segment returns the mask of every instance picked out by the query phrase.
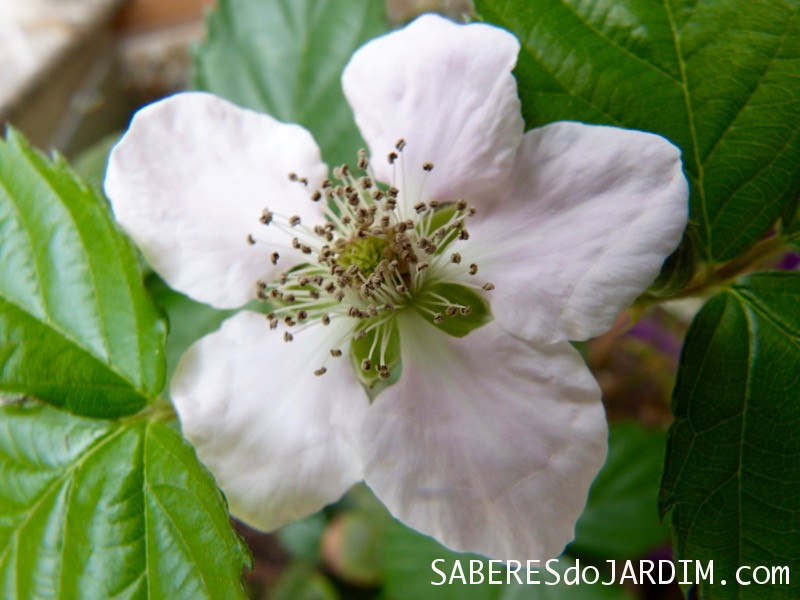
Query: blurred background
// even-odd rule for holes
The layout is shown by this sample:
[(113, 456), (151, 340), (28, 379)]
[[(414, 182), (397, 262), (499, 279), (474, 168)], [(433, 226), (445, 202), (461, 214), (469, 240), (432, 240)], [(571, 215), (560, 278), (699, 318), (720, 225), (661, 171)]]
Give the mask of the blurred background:
[[(100, 189), (108, 151), (139, 106), (190, 86), (192, 48), (204, 40), (206, 12), (213, 8), (214, 0), (0, 0), (0, 125), (11, 123), (45, 151), (55, 150), (67, 156), (79, 172)], [(612, 427), (612, 454), (593, 490), (589, 508), (578, 526), (578, 537), (568, 553), (586, 564), (603, 564), (606, 559), (670, 558), (669, 530), (658, 519), (656, 504), (669, 412), (669, 397), (677, 365), (681, 340), (696, 307), (686, 303), (652, 312), (634, 322), (625, 314), (609, 334), (580, 347), (604, 391), (604, 400)], [(396, 598), (545, 598), (534, 589), (431, 588), (431, 559), (450, 555), (431, 540), (397, 524), (363, 486), (356, 488), (337, 505), (273, 534), (261, 534), (236, 525), (254, 555), (254, 568), (246, 577), (253, 598)], [(401, 25), (423, 11), (436, 10), (458, 18), (472, 11), (467, 0), (386, 0), (386, 17), (393, 25)], [(563, 590), (546, 598), (681, 598), (677, 585), (673, 586)], [(199, 314), (159, 288), (157, 283), (150, 289), (168, 312), (182, 310), (196, 320)]]

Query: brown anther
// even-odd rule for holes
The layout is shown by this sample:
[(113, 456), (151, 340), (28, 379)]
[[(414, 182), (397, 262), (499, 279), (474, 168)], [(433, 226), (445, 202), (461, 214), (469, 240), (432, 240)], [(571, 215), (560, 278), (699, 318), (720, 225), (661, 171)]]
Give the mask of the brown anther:
[(418, 272), (420, 272), (427, 268), (428, 268), (429, 264), (427, 262), (423, 261), (418, 263), (416, 267)]
[(308, 184), (308, 179), (305, 177), (300, 177), (299, 176), (298, 181), (305, 186), (309, 185)]
[(468, 231), (464, 228), (459, 231), (458, 238), (461, 240), (468, 240), (470, 236), (469, 235)]
[(466, 316), (470, 314), (472, 310), (470, 306), (464, 306), (459, 309), (459, 311), (462, 316)]
[(248, 234), (246, 239), (248, 244), (251, 245), (255, 245), (256, 241), (252, 235), (253, 234)]
[(394, 186), (390, 186), (387, 191), (387, 195), (391, 198), (397, 198), (399, 194), (399, 189)]
[(296, 299), (295, 298), (294, 294), (289, 293), (284, 295), (283, 300), (288, 304), (294, 303)]
[(326, 177), (321, 184), (322, 189), (327, 189), (332, 187), (333, 185), (332, 181)]
[(425, 162), (427, 163), (423, 163), (423, 167), (422, 167), (424, 171), (428, 172), (432, 171), (434, 167), (433, 163), (429, 162)]
[(298, 176), (296, 173), (292, 172), (291, 171), (288, 175), (289, 180), (294, 182), (298, 181)]
[(339, 290), (334, 295), (335, 299), (339, 302), (340, 302), (344, 299), (345, 295), (343, 291)]
[(316, 376), (320, 376), (324, 375), (327, 371), (326, 367), (322, 367), (314, 371), (314, 375)]
[(384, 197), (384, 193), (380, 190), (376, 190), (372, 192), (372, 197), (374, 201), (379, 201)]
[(369, 371), (371, 368), (371, 362), (369, 358), (366, 358), (361, 361), (361, 369), (364, 371)]
[(338, 349), (331, 349), (330, 352), (331, 356), (334, 357), (341, 357), (342, 355), (342, 350)]
[(301, 252), (305, 254), (311, 254), (312, 252), (312, 248), (306, 245), (301, 245), (300, 248)]
[(300, 248), (300, 243), (299, 239), (295, 237), (294, 239), (293, 237), (291, 243), (293, 248), (298, 249)]
[(272, 212), (266, 209), (264, 209), (259, 219), (260, 222), (265, 225), (269, 225), (272, 221), (274, 216)]
[(461, 253), (456, 252), (451, 255), (451, 262), (455, 263), (456, 264), (460, 264), (462, 258), (460, 254)]
[(354, 335), (354, 340), (358, 341), (359, 340), (363, 339), (366, 335), (366, 331), (363, 329), (359, 329)]
[(399, 138), (395, 144), (395, 148), (400, 152), (402, 152), (406, 145), (406, 142), (404, 138)]
[(329, 315), (326, 314), (321, 317), (321, 322), (323, 326), (326, 326), (330, 324), (331, 320)]
[(447, 316), (451, 316), (451, 317), (456, 315), (459, 309), (455, 306), (448, 306), (445, 312)]
[(444, 318), (444, 316), (440, 313), (436, 313), (433, 318), (433, 322), (438, 324), (443, 322)]
[(293, 341), (294, 337), (293, 336), (290, 332), (286, 331), (285, 333), (284, 331), (284, 340), (285, 342), (289, 342)]
[(395, 152), (390, 152), (387, 157), (389, 164), (394, 164), (398, 157), (398, 154)]
[(439, 202), (435, 200), (430, 200), (429, 203), (429, 205), (431, 209), (435, 209), (439, 206)]
[(418, 214), (422, 214), (426, 209), (427, 208), (425, 203), (421, 201), (416, 204), (415, 204), (413, 208)]
[(382, 365), (378, 367), (378, 374), (380, 378), (384, 380), (389, 378), (390, 377), (390, 373), (388, 369), (385, 365)]
[(269, 324), (269, 329), (272, 330), (276, 329), (278, 325), (278, 321), (276, 320), (271, 320)]
[(360, 149), (358, 153), (358, 168), (362, 170), (366, 170), (369, 164), (366, 153), (365, 149)]
[(457, 201), (456, 206), (456, 207), (458, 211), (462, 211), (466, 210), (467, 206), (467, 204), (466, 200), (462, 199), (461, 199)]
[(305, 287), (309, 282), (310, 281), (308, 277), (303, 275), (298, 278), (298, 285), (301, 287)]
[(297, 226), (301, 223), (301, 219), (298, 215), (294, 215), (290, 217), (289, 222), (290, 226), (293, 227)]
[(277, 265), (277, 263), (280, 257), (279, 253), (277, 251), (273, 252), (272, 252), (270, 256), (270, 260), (272, 265)]
[(317, 202), (321, 199), (322, 195), (320, 191), (316, 190), (317, 191), (314, 191), (310, 197), (311, 201)]
[(287, 315), (284, 319), (284, 323), (289, 327), (293, 327), (297, 323), (291, 318), (292, 317)]
[(393, 304), (387, 302), (381, 307), (389, 313), (392, 314), (395, 312), (396, 308)]
[(301, 309), (296, 313), (296, 317), (298, 322), (305, 320), (308, 316), (308, 315), (307, 311)]
[(473, 263), (469, 265), (469, 273), (470, 275), (474, 275), (478, 272), (478, 268), (477, 264)]
[(401, 294), (405, 294), (407, 291), (407, 289), (405, 285), (404, 284), (400, 284), (395, 287), (396, 291)]
[(371, 178), (365, 176), (360, 179), (359, 183), (362, 188), (362, 189), (367, 190), (372, 188), (373, 187), (373, 183)]
[(320, 293), (316, 290), (313, 289), (309, 291), (309, 295), (312, 299), (316, 300), (320, 299)]
[(495, 287), (493, 283), (487, 282), (482, 287), (483, 290), (488, 291), (495, 289)]

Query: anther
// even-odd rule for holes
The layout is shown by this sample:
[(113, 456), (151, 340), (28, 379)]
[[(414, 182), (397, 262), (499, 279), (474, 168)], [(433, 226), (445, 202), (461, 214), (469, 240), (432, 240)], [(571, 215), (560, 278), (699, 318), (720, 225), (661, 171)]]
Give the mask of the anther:
[(436, 313), (433, 318), (433, 322), (438, 324), (443, 322), (444, 318), (442, 314), (440, 313)]
[(478, 272), (478, 268), (477, 264), (473, 263), (469, 265), (469, 273), (470, 275), (474, 275)]
[(487, 291), (490, 291), (494, 289), (495, 289), (495, 287), (493, 283), (487, 282), (481, 288)]
[(323, 326), (326, 326), (330, 324), (331, 320), (329, 315), (326, 314), (321, 317), (321, 322)]
[(361, 361), (361, 369), (364, 371), (369, 371), (371, 368), (371, 362), (369, 358), (366, 358)]
[(461, 253), (456, 252), (454, 253), (453, 253), (451, 257), (451, 261), (456, 264), (460, 264), (462, 258), (460, 254)]
[(285, 324), (289, 327), (291, 327), (295, 325), (297, 323), (291, 318), (292, 317), (287, 315), (284, 319)]
[(413, 208), (418, 214), (422, 214), (426, 209), (426, 204), (421, 201), (416, 204), (415, 204)]
[(387, 379), (390, 377), (390, 373), (388, 369), (385, 365), (380, 365), (378, 368), (378, 374), (381, 380), (382, 379)]
[(248, 234), (246, 240), (247, 238), (247, 243), (250, 245), (255, 245), (256, 242), (252, 234)]
[(294, 227), (300, 224), (301, 220), (299, 216), (298, 215), (294, 215), (290, 217), (289, 221), (290, 227)]
[(358, 341), (359, 340), (363, 339), (366, 335), (366, 331), (363, 329), (359, 329), (354, 335), (354, 340)]
[(291, 171), (288, 175), (289, 180), (294, 182), (298, 181), (298, 176), (296, 173), (292, 172)]
[(470, 236), (469, 235), (468, 231), (464, 228), (463, 228), (459, 231), (458, 238), (461, 240), (468, 240)]
[(322, 196), (321, 191), (317, 190), (309, 197), (312, 201), (316, 202), (320, 200)]
[(300, 177), (299, 176), (298, 181), (305, 186), (309, 185), (308, 184), (308, 179), (305, 177)]
[(287, 331), (288, 332), (284, 332), (284, 341), (286, 342), (290, 342), (294, 339), (292, 334), (291, 333)]
[(472, 310), (470, 306), (464, 306), (459, 309), (460, 314), (463, 316), (468, 316), (471, 312)]
[(278, 252), (276, 251), (271, 253), (270, 260), (272, 265), (277, 265), (278, 260), (280, 256)]
[(265, 225), (269, 225), (272, 221), (274, 216), (272, 212), (266, 209), (264, 209), (259, 219), (260, 222)]
[(389, 164), (394, 164), (398, 157), (398, 154), (395, 152), (390, 152), (387, 157)]
[(458, 308), (454, 306), (448, 306), (445, 312), (447, 316), (451, 316), (451, 317), (456, 315), (458, 311)]
[(424, 171), (428, 172), (432, 171), (434, 167), (433, 163), (429, 162), (425, 162), (422, 167)]
[(467, 204), (466, 200), (462, 199), (461, 199), (457, 201), (456, 206), (456, 207), (458, 211), (462, 211), (466, 210), (467, 206)]
[(388, 188), (387, 193), (390, 198), (397, 198), (399, 194), (399, 189), (393, 186), (392, 186)]
[(420, 272), (427, 268), (428, 268), (429, 264), (427, 262), (423, 261), (417, 264), (417, 271)]
[(406, 142), (404, 138), (399, 138), (395, 144), (395, 148), (400, 152), (402, 152), (406, 145)]
[(331, 356), (334, 357), (341, 357), (342, 355), (342, 350), (338, 349), (331, 349), (330, 352)]
[(322, 367), (313, 372), (315, 376), (320, 376), (324, 375), (327, 371), (326, 367)]
[(297, 312), (296, 317), (298, 321), (302, 321), (306, 319), (308, 315), (307, 311), (301, 309)]

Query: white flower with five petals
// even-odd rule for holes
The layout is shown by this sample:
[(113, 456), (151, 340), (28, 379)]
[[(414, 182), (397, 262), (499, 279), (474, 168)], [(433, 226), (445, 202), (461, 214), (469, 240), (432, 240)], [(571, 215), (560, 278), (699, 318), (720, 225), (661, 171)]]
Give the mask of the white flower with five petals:
[[(688, 190), (677, 148), (657, 134), (561, 121), (524, 133), (513, 70), (520, 44), (508, 31), (482, 24), (459, 25), (429, 14), (358, 49), (342, 75), (343, 88), (370, 152), (359, 156), (359, 168), (338, 169), (332, 182), (313, 138), (304, 130), (202, 93), (179, 94), (140, 110), (110, 158), (105, 187), (119, 222), (140, 246), (151, 265), (172, 287), (214, 307), (239, 308), (259, 295), (273, 303), (269, 316), (244, 310), (190, 348), (178, 367), (170, 390), (183, 430), (228, 497), (232, 515), (266, 531), (322, 508), (362, 478), (398, 519), (453, 548), (503, 559), (547, 558), (558, 555), (571, 538), (590, 486), (606, 455), (607, 430), (598, 386), (570, 341), (598, 336), (655, 278), (666, 256), (678, 245), (686, 222)], [(380, 390), (371, 402), (364, 381)]]

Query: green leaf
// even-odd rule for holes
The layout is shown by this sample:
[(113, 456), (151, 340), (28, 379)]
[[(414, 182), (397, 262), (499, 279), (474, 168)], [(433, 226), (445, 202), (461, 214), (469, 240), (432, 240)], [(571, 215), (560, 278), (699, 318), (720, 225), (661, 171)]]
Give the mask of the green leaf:
[(662, 471), (666, 434), (659, 431), (649, 431), (634, 423), (612, 424), (610, 430), (609, 455), (603, 468), (592, 485), (587, 506), (576, 526), (576, 539), (569, 549), (570, 554), (589, 554), (599, 558), (638, 558), (670, 540), (668, 524), (660, 522), (658, 511), (658, 497)]
[(0, 408), (0, 596), (7, 598), (244, 598), (241, 582), (242, 569), (248, 559), (247, 551), (229, 525), (226, 503), (207, 471), (199, 464), (191, 447), (174, 430), (160, 423), (144, 422), (122, 424), (67, 415), (44, 405), (20, 405)]
[(682, 148), (685, 169), (691, 184), (691, 218), (696, 225), (700, 255), (711, 262), (732, 259), (756, 242), (780, 215), (800, 181), (800, 26), (798, 0), (669, 0), (649, 2), (638, 0), (476, 0), (477, 9), (487, 21), (506, 27), (520, 37), (522, 48), (516, 70), (525, 119), (529, 127), (565, 119), (616, 125), (660, 133)]
[(337, 600), (339, 597), (334, 586), (326, 576), (301, 563), (295, 563), (283, 571), (277, 583), (269, 596), (270, 600)]
[(9, 130), (6, 141), (0, 140), (0, 394), (23, 394), (37, 397), (78, 414), (112, 417), (138, 411), (163, 388), (165, 323), (142, 286), (142, 276), (134, 249), (116, 228), (107, 205), (92, 188), (79, 180), (60, 159), (52, 163), (36, 151), (15, 131)]
[[(696, 317), (688, 333), (682, 354), (673, 399), (674, 424), (670, 430), (666, 465), (660, 500), (662, 515), (671, 511), (679, 559), (714, 560), (715, 585), (705, 587), (704, 598), (797, 598), (800, 588), (796, 576), (790, 586), (737, 586), (734, 575), (738, 566), (789, 566), (792, 572), (800, 572), (800, 464), (797, 459), (800, 454), (800, 316), (796, 308), (800, 294), (800, 273), (756, 273), (712, 298)], [(728, 581), (726, 586), (719, 585), (720, 578)]]
[(166, 313), (169, 324), (169, 332), (166, 345), (167, 380), (170, 380), (180, 359), (185, 351), (196, 341), (205, 335), (217, 330), (224, 320), (236, 312), (235, 310), (220, 310), (194, 300), (172, 289), (161, 279), (153, 273), (146, 281), (147, 288), (155, 301)]
[(334, 165), (355, 161), (357, 150), (364, 145), (354, 123), (352, 114), (341, 89), (340, 74), (353, 52), (366, 41), (385, 32), (387, 25), (382, 2), (373, 0), (220, 0), (218, 8), (210, 13), (207, 23), (208, 41), (196, 50), (194, 64), (194, 83), (197, 88), (215, 93), (242, 106), (265, 112), (283, 121), (298, 123), (310, 130), (320, 146), (325, 160)]

